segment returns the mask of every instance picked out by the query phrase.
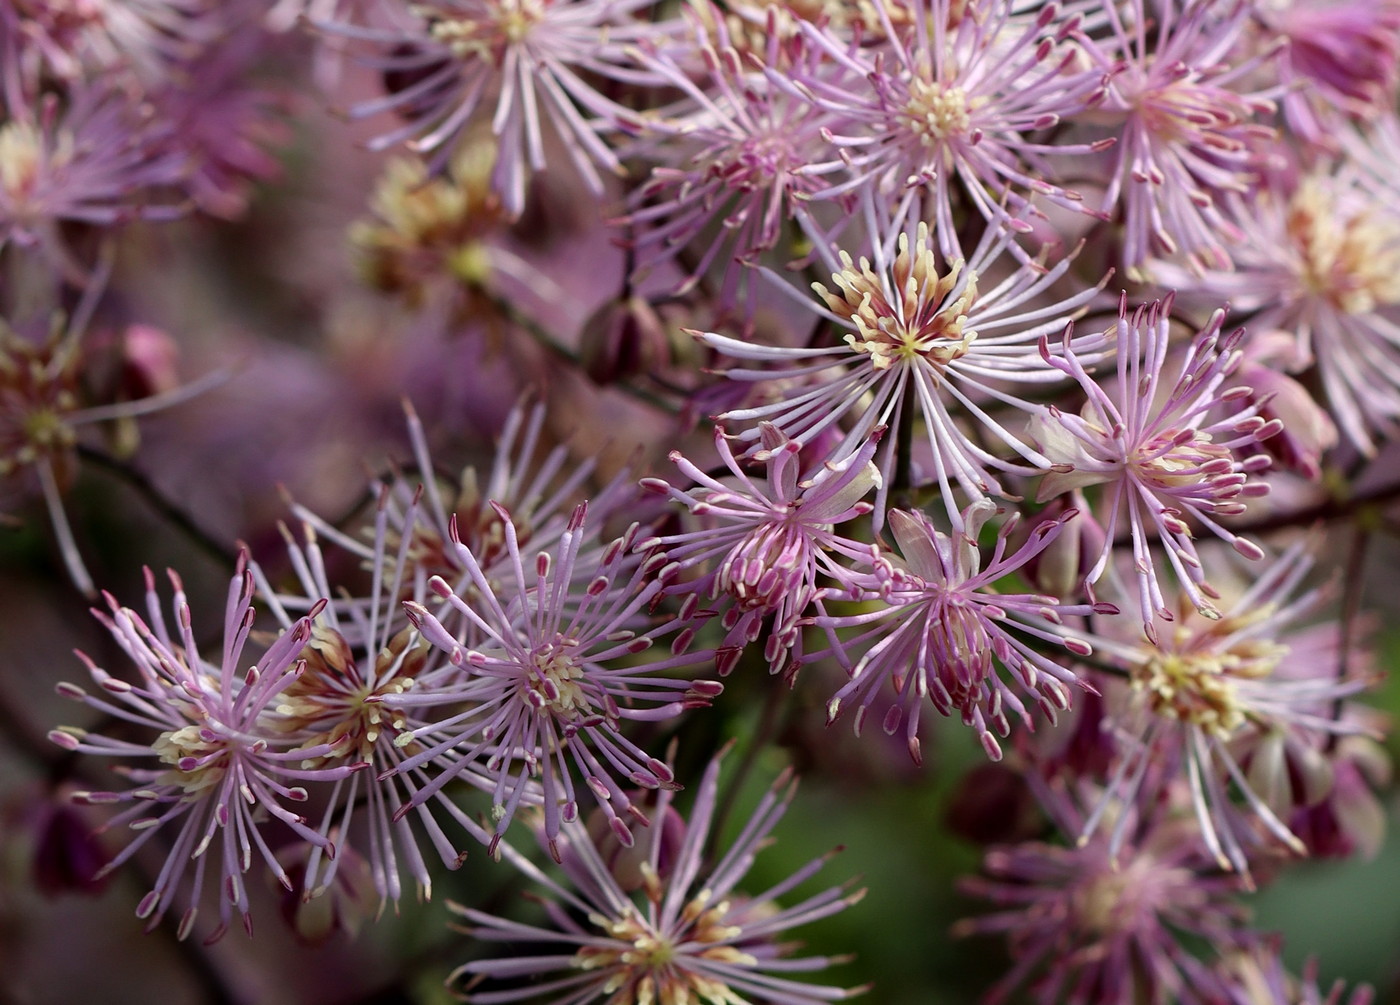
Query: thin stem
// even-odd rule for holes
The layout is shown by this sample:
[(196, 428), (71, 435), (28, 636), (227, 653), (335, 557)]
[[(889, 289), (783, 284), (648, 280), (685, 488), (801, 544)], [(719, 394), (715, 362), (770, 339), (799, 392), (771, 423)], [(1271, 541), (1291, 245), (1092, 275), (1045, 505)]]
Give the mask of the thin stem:
[[(739, 764), (727, 781), (724, 791), (720, 794), (710, 828), (711, 841), (720, 842), (726, 824), (734, 809), (736, 801), (755, 765), (760, 753), (778, 733), (784, 710), (788, 707), (791, 688), (783, 685), (781, 681), (774, 679), (769, 681), (769, 686), (758, 724), (750, 738)], [(718, 847), (710, 849), (710, 855), (705, 868), (706, 873), (715, 864), (713, 859)]]
[(237, 552), (205, 530), (186, 512), (167, 496), (143, 473), (131, 466), (101, 451), (80, 444), (77, 449), (82, 459), (118, 477), (141, 496), (155, 511), (173, 524), (204, 552), (220, 564), (231, 569), (237, 564)]
[[(1369, 528), (1359, 524), (1354, 527), (1345, 568), (1340, 617), (1336, 679), (1340, 683), (1348, 678), (1351, 664), (1351, 654), (1358, 624), (1363, 590), (1363, 573), (1371, 532)], [(1340, 696), (1333, 701), (1331, 719), (1335, 722), (1340, 721), (1344, 708), (1344, 700)], [(1340, 735), (1337, 730), (1328, 735), (1325, 751), (1329, 755), (1335, 751)]]

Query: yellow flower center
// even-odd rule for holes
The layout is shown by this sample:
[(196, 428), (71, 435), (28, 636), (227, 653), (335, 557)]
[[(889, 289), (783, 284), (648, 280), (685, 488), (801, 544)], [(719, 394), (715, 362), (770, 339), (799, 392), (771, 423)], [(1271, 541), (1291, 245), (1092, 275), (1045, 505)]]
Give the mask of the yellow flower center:
[(189, 725), (176, 730), (163, 732), (152, 745), (153, 750), (162, 762), (175, 766), (174, 770), (162, 773), (161, 783), (177, 785), (190, 795), (195, 796), (220, 783), (226, 774), (228, 764), (227, 749), (223, 742), (206, 738), (200, 726)]
[(908, 101), (903, 111), (924, 150), (939, 151), (948, 139), (966, 134), (971, 126), (971, 106), (965, 91), (959, 87), (945, 88), (930, 80), (916, 78), (910, 83)]
[(977, 334), (967, 327), (968, 313), (977, 295), (977, 274), (970, 271), (960, 293), (950, 300), (965, 263), (955, 261), (944, 276), (938, 273), (926, 223), (920, 224), (917, 237), (918, 247), (911, 251), (908, 235), (900, 235), (899, 252), (891, 268), (891, 292), (888, 296), (865, 257), (856, 266), (846, 252), (841, 253), (842, 270), (831, 277), (839, 292), (835, 294), (817, 282), (812, 286), (830, 310), (857, 329), (844, 338), (855, 352), (868, 354), (876, 370), (922, 358), (940, 369), (967, 353)]
[[(755, 966), (756, 958), (726, 943), (741, 936), (743, 928), (723, 923), (732, 908), (729, 900), (710, 905), (711, 893), (704, 889), (685, 905), (678, 922), (678, 931), (669, 937), (658, 932), (633, 909), (616, 921), (595, 915), (589, 919), (606, 933), (616, 944), (584, 947), (574, 956), (573, 965), (582, 970), (607, 970), (613, 972), (602, 989), (609, 1002), (630, 1005), (745, 1005), (749, 1002), (722, 982), (705, 976), (686, 966), (677, 949), (681, 942), (688, 946), (686, 956), (733, 966)], [(648, 896), (660, 894), (654, 871), (644, 864), (643, 871), (648, 873)]]
[(1306, 294), (1330, 303), (1341, 312), (1354, 315), (1368, 314), (1383, 306), (1400, 303), (1400, 230), (1383, 214), (1360, 211), (1347, 212), (1316, 178), (1303, 181), (1287, 208), (1286, 227), (1302, 257), (1301, 282)]

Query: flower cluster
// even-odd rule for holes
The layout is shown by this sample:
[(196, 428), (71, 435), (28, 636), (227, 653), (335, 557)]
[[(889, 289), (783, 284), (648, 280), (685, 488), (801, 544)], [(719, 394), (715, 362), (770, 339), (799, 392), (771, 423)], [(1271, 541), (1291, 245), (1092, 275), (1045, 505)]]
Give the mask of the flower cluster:
[[(110, 865), (151, 871), (137, 914), (184, 940), (216, 904), (210, 940), (261, 911), (254, 872), (270, 876), (298, 936), (321, 941), (446, 888), (476, 947), (449, 980), (469, 1001), (698, 1005), (840, 1001), (866, 989), (813, 977), (846, 956), (797, 952), (784, 933), (855, 905), (850, 886), (793, 897), (827, 860), (755, 861), (795, 797), (784, 763), (801, 767), (832, 825), (928, 865), (919, 797), (881, 800), (893, 776), (916, 788), (974, 758), (946, 830), (993, 845), (967, 889), (993, 906), (954, 930), (1004, 936), (1011, 956), (988, 999), (1127, 1004), (1340, 1000), (1281, 967), (1276, 940), (1250, 927), (1248, 896), (1300, 857), (1374, 852), (1388, 780), (1383, 719), (1357, 702), (1372, 686), (1377, 543), (1396, 534), (1394, 455), (1400, 424), (1399, 12), (1392, 0), (693, 0), (154, 0), (0, 4), (0, 503), (21, 518), (41, 499), (72, 585), (101, 600), (80, 657), (96, 686), (56, 685), (87, 717), (26, 746), (27, 710), (0, 673), (0, 707), (43, 792), (76, 794), (77, 807), (31, 815), (53, 834), (89, 813), (99, 829), (67, 873), (92, 878), (89, 848), (124, 833)], [(209, 563), (230, 579), (221, 643), (197, 630)], [(151, 540), (176, 592), (167, 611), (152, 575), (122, 586), (121, 564)], [(532, 917), (498, 917), (503, 872), (542, 890)], [(931, 946), (951, 918), (892, 920)], [(0, 589), (0, 639), (43, 620), (11, 612)], [(180, 353), (220, 376), (182, 385)], [(359, 976), (307, 1000), (358, 1000)], [(732, 834), (732, 807), (757, 798), (756, 812)], [(97, 760), (112, 762), (120, 785), (93, 780)], [(530, 832), (551, 864), (519, 850)], [(781, 780), (755, 796), (755, 771)], [(141, 614), (116, 598), (144, 590)]]

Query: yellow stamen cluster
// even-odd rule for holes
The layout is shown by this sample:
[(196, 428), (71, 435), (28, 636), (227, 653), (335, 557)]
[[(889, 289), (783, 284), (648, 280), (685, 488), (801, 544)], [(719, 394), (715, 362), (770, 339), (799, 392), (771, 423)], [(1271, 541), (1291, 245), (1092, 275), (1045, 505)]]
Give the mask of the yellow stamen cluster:
[(1322, 183), (1313, 177), (1302, 182), (1286, 210), (1286, 227), (1302, 257), (1301, 281), (1307, 294), (1330, 303), (1345, 314), (1359, 315), (1373, 312), (1380, 307), (1400, 303), (1400, 231), (1385, 214), (1345, 211)]
[(498, 197), (490, 189), (490, 174), (496, 158), (496, 144), (490, 137), (471, 134), (461, 145), (447, 175), (430, 178), (422, 161), (391, 160), (370, 201), (376, 219), (359, 221), (349, 231), (363, 280), (380, 291), (403, 294), (413, 306), (420, 302), (434, 280), (449, 279), (468, 287), (479, 286), (490, 273), (489, 255), (482, 240), (505, 219)]
[(44, 458), (60, 458), (75, 447), (77, 437), (68, 417), (80, 406), (76, 393), (75, 359), (59, 344), (57, 331), (49, 345), (37, 348), (0, 325), (0, 478)]
[(72, 138), (60, 133), (53, 150), (46, 152), (42, 134), (32, 123), (16, 120), (0, 125), (0, 188), (11, 203), (22, 203), (30, 194), (46, 161), (50, 169), (60, 167), (72, 158)]
[(1158, 651), (1132, 670), (1132, 688), (1144, 697), (1150, 710), (1158, 716), (1187, 723), (1226, 740), (1247, 721), (1248, 710), (1238, 697), (1238, 683), (1268, 677), (1288, 650), (1284, 646), (1261, 640), (1242, 639), (1223, 649), (1211, 647), (1212, 638), (1232, 635), (1250, 622), (1269, 615), (1273, 608), (1265, 607), (1248, 616), (1238, 616), (1210, 622), (1209, 628), (1198, 632), (1183, 624), (1176, 629), (1176, 651)]
[(857, 330), (844, 338), (855, 352), (868, 354), (875, 369), (884, 369), (920, 358), (941, 368), (966, 354), (977, 335), (967, 327), (968, 313), (977, 295), (977, 274), (970, 271), (959, 295), (948, 300), (958, 285), (964, 262), (953, 262), (946, 275), (939, 275), (926, 224), (919, 224), (916, 249), (911, 250), (907, 233), (899, 237), (899, 252), (891, 268), (892, 296), (887, 296), (868, 260), (862, 257), (857, 268), (847, 253), (841, 252), (842, 270), (831, 277), (840, 293), (833, 293), (819, 282), (812, 286), (833, 313), (850, 323)]
[[(303, 768), (321, 767), (332, 757), (347, 756), (357, 761), (371, 762), (376, 744), (384, 737), (390, 742), (407, 728), (403, 711), (385, 706), (377, 699), (409, 690), (414, 684), (413, 674), (422, 664), (428, 647), (420, 640), (413, 650), (406, 651), (413, 630), (401, 630), (376, 656), (374, 674), (366, 680), (360, 675), (351, 647), (339, 632), (317, 624), (299, 658), (305, 662), (305, 670), (284, 693), (277, 709), (290, 729), (311, 729), (316, 734), (303, 745), (340, 744), (334, 754), (304, 761)], [(385, 681), (386, 674), (396, 666), (397, 671)]]
[(903, 111), (913, 132), (925, 150), (935, 152), (943, 150), (948, 139), (966, 134), (970, 130), (972, 106), (964, 89), (957, 87), (944, 87), (930, 79), (915, 77), (909, 85), (909, 99)]
[(732, 908), (729, 900), (710, 905), (711, 893), (704, 889), (683, 908), (675, 934), (669, 937), (658, 932), (633, 909), (618, 921), (595, 915), (589, 919), (617, 942), (616, 946), (585, 946), (574, 956), (573, 964), (581, 970), (613, 970), (602, 990), (612, 1005), (748, 1005), (746, 1000), (720, 981), (699, 973), (678, 959), (677, 945), (687, 944), (686, 958), (733, 966), (755, 966), (758, 960), (728, 943), (742, 935), (742, 927), (723, 923)]
[[(163, 773), (159, 780), (164, 784), (176, 785), (193, 797), (222, 782), (228, 767), (227, 747), (220, 741), (207, 739), (201, 726), (189, 725), (177, 730), (164, 732), (153, 742), (152, 749), (162, 762), (175, 766), (174, 770)], [(191, 770), (180, 769), (179, 764), (185, 758), (205, 759), (217, 754), (222, 754)]]
[(428, 5), (416, 5), (413, 10), (429, 21), (432, 38), (450, 47), (455, 56), (487, 58), (499, 63), (507, 48), (525, 41), (533, 29), (545, 16), (545, 0), (494, 0), (490, 16), (475, 18), (443, 16), (443, 12)]
[(563, 639), (533, 651), (529, 685), (546, 699), (546, 708), (567, 719), (589, 714), (593, 709), (580, 683), (585, 677), (583, 666), (573, 655), (571, 646)]

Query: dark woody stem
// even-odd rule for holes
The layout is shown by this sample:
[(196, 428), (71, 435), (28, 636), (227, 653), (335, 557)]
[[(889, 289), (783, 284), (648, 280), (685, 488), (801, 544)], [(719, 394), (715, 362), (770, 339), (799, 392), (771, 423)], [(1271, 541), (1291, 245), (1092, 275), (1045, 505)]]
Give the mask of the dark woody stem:
[(144, 474), (135, 468), (97, 449), (79, 444), (77, 451), (82, 460), (114, 475), (138, 493), (155, 511), (181, 531), (202, 551), (221, 565), (229, 569), (234, 568), (237, 562), (237, 551), (219, 540), (196, 522), (193, 517), (167, 496)]

